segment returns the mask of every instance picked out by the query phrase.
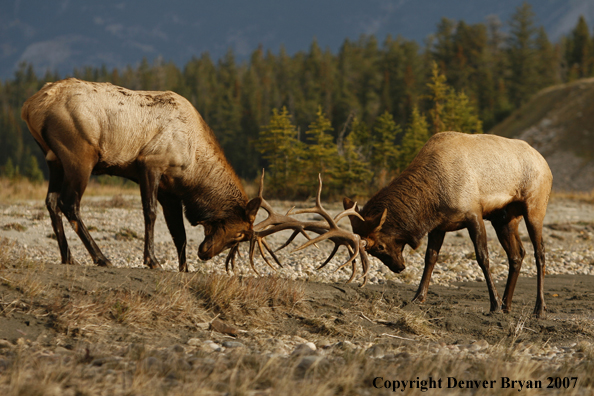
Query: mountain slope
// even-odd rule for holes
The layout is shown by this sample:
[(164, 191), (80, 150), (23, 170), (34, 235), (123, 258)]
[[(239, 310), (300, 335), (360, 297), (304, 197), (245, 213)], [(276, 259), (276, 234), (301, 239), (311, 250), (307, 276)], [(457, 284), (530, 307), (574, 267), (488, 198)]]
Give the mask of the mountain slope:
[(594, 77), (548, 88), (538, 93), (531, 100), (494, 128), (489, 132), (496, 134), (525, 140), (537, 149), (547, 160), (554, 176), (553, 188), (557, 190), (574, 191), (589, 191), (594, 189)]
[[(213, 1), (105, 0), (100, 2), (88, 0), (4, 0), (0, 8), (0, 79), (11, 78), (18, 63), (23, 61), (32, 62), (38, 72), (43, 73), (47, 69), (59, 71), (63, 75), (71, 72), (76, 67), (105, 65), (109, 68), (137, 64), (144, 56), (150, 61), (160, 56), (181, 66), (192, 57), (207, 51), (217, 60), (231, 47), (241, 60), (246, 58), (259, 44), (276, 52), (282, 44), (290, 54), (307, 49), (315, 36), (321, 46), (337, 51), (345, 38), (356, 39), (362, 34), (375, 34), (381, 42), (389, 34), (423, 42), (428, 35), (435, 32), (437, 24), (442, 17), (474, 23), (485, 22), (487, 16), (494, 15), (505, 22), (525, 0), (373, 0), (366, 2), (355, 0), (304, 0), (297, 2), (286, 0), (262, 0), (254, 2), (226, 0)], [(530, 0), (536, 15), (536, 23), (544, 26), (554, 41), (574, 27), (580, 14), (584, 15), (591, 27), (594, 22), (594, 3), (590, 0)]]

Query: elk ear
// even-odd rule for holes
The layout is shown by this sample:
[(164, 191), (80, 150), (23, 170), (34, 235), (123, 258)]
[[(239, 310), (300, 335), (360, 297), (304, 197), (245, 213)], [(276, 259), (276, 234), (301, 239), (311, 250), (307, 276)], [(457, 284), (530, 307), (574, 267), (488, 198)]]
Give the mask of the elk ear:
[(355, 211), (359, 213), (360, 213), (360, 211), (358, 205), (356, 205), (356, 203), (349, 198), (348, 197), (344, 197), (343, 200), (343, 206), (345, 210), (351, 209), (354, 205), (355, 207)]
[(371, 232), (379, 232), (382, 228), (382, 227), (386, 220), (387, 216), (387, 207), (380, 216), (380, 214), (379, 214), (372, 218), (365, 221), (370, 223), (370, 227), (373, 231)]
[(249, 201), (246, 207), (246, 215), (251, 225), (252, 224), (253, 224), (256, 217), (258, 211), (262, 202), (262, 198), (260, 197), (256, 197)]

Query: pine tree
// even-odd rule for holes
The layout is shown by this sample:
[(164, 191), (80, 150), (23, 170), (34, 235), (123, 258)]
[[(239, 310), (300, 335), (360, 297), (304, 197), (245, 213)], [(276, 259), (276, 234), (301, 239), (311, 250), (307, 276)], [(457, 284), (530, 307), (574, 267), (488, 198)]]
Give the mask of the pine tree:
[(371, 163), (374, 169), (376, 182), (381, 186), (385, 185), (390, 179), (393, 173), (398, 167), (398, 161), (399, 151), (396, 142), (397, 135), (401, 132), (400, 126), (396, 124), (391, 114), (387, 111), (380, 115), (376, 120), (372, 133), (372, 152)]
[(13, 163), (12, 158), (9, 157), (4, 166), (2, 170), (2, 175), (7, 178), (9, 179), (13, 179), (19, 176), (19, 171), (18, 166), (15, 167)]
[(30, 154), (27, 159), (25, 165), (23, 175), (28, 178), (31, 182), (36, 183), (41, 183), (44, 179), (43, 174), (39, 167), (37, 159), (34, 155)]
[(416, 106), (413, 109), (411, 116), (404, 135), (402, 139), (399, 160), (400, 169), (403, 170), (409, 165), (429, 138), (429, 127), (424, 115), (421, 114)]
[(289, 114), (285, 106), (280, 111), (273, 109), (272, 116), (268, 125), (262, 127), (256, 147), (268, 164), (269, 173), (271, 177), (267, 180), (267, 184), (272, 192), (275, 192), (282, 196), (286, 196), (296, 188), (296, 183), (293, 177), (298, 174), (301, 161), (300, 159), (303, 151), (302, 144), (296, 137), (297, 133), (296, 128), (291, 122)]
[(333, 129), (331, 124), (324, 114), (320, 105), (316, 113), (316, 119), (309, 125), (309, 129), (306, 132), (307, 140), (309, 144), (306, 151), (305, 158), (307, 173), (305, 184), (309, 187), (315, 187), (317, 184), (317, 175), (321, 173), (324, 177), (324, 184), (328, 186), (327, 193), (335, 186), (337, 174), (340, 164), (337, 147), (333, 140), (331, 133)]
[(572, 31), (567, 41), (566, 50), (566, 60), (569, 71), (568, 79), (572, 80), (578, 78), (582, 78), (591, 75), (592, 69), (593, 57), (592, 44), (586, 19), (581, 15), (576, 26)]
[(529, 97), (538, 90), (537, 72), (536, 74), (537, 62), (534, 37), (536, 30), (534, 23), (534, 13), (531, 6), (525, 2), (518, 7), (510, 22), (510, 35), (508, 41), (508, 55), (510, 62), (510, 72), (509, 85), (511, 101), (517, 108), (529, 99)]
[(535, 42), (537, 57), (538, 60), (536, 70), (538, 77), (537, 89), (541, 89), (555, 84), (559, 82), (559, 62), (558, 55), (554, 47), (549, 40), (545, 29), (541, 26), (537, 31)]
[(429, 112), (432, 123), (433, 134), (444, 131), (455, 131), (467, 133), (482, 133), (482, 122), (479, 117), (477, 108), (472, 104), (467, 96), (464, 92), (457, 92), (446, 83), (446, 79), (444, 75), (440, 73), (438, 66), (435, 62), (433, 65), (431, 82), (427, 84), (430, 91), (429, 99), (430, 97), (432, 107)]
[(445, 75), (441, 74), (439, 68), (435, 60), (432, 65), (431, 74), (431, 80), (427, 85), (430, 91), (429, 98), (432, 103), (432, 107), (429, 111), (429, 115), (431, 122), (431, 129), (433, 134), (446, 130), (442, 117), (443, 117), (443, 110), (448, 94), (449, 88), (446, 83), (446, 79)]
[(343, 156), (340, 164), (339, 179), (343, 194), (349, 196), (364, 195), (368, 193), (368, 185), (371, 184), (373, 173), (369, 164), (365, 159), (361, 152), (361, 146), (357, 144), (358, 138), (356, 134), (352, 131), (344, 140), (343, 145)]
[(482, 127), (482, 122), (478, 116), (478, 113), (476, 107), (472, 105), (464, 92), (460, 92), (456, 93), (453, 89), (450, 89), (447, 98), (443, 111), (443, 122), (445, 131), (455, 131), (467, 133), (479, 134), (483, 132)]

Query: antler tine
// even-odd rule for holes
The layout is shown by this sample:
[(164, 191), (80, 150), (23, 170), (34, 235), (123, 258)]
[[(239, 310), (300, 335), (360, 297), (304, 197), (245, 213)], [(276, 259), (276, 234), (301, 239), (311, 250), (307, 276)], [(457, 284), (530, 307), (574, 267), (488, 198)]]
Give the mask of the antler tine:
[(342, 212), (337, 215), (334, 219), (335, 222), (338, 223), (338, 221), (346, 216), (353, 215), (364, 221), (364, 219), (355, 209), (357, 205), (356, 201), (355, 204), (349, 209)]
[(275, 253), (268, 244), (265, 239), (262, 239), (262, 244), (263, 242), (264, 246), (269, 253), (275, 261), (279, 266), (280, 268), (284, 268), (283, 267), (281, 263), (277, 257)]
[(235, 255), (240, 253), (239, 252), (239, 244), (236, 244), (231, 247), (226, 259), (225, 264), (225, 268), (227, 273), (229, 274), (229, 264), (231, 264), (231, 270), (234, 271), (234, 267)]
[(274, 270), (276, 271), (276, 268), (273, 267), (266, 256), (264, 252), (264, 248), (262, 242), (263, 238), (257, 238), (256, 240), (258, 244), (258, 246), (260, 253), (266, 264)]
[(314, 208), (310, 208), (300, 209), (293, 212), (293, 214), (300, 214), (313, 213), (321, 215), (327, 222), (331, 229), (334, 228), (338, 228), (334, 220), (330, 214), (323, 208), (321, 202), (322, 180), (321, 174), (318, 175), (319, 184), (316, 197), (316, 204)]
[(334, 256), (338, 250), (341, 244), (335, 243), (333, 250), (329, 256), (322, 265), (317, 268), (316, 270), (319, 270), (325, 267), (331, 260)]
[(366, 253), (364, 249), (361, 249), (360, 253), (362, 264), (362, 265), (364, 272), (362, 276), (361, 276), (364, 280), (360, 287), (362, 287), (366, 285), (368, 279), (369, 265), (369, 260)]
[(254, 262), (254, 257), (256, 241), (254, 238), (250, 240), (249, 255), (249, 259), (251, 267), (256, 274), (259, 275), (259, 274), (255, 267)]

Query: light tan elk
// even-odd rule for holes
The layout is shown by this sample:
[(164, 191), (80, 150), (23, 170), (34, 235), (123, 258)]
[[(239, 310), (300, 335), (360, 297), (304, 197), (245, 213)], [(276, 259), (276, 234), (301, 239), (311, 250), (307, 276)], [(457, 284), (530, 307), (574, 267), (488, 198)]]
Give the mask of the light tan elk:
[[(484, 274), (489, 292), (491, 311), (510, 310), (515, 286), (525, 253), (518, 231), (519, 222), (524, 218), (534, 248), (537, 273), (537, 296), (534, 314), (539, 317), (546, 311), (543, 290), (545, 268), (545, 255), (542, 233), (542, 228), (552, 183), (552, 174), (544, 158), (525, 142), (491, 135), (470, 135), (453, 132), (443, 132), (435, 135), (428, 141), (407, 169), (371, 198), (361, 210), (348, 198), (343, 199), (345, 209), (355, 209), (366, 221), (350, 215), (352, 227), (365, 243), (366, 252), (379, 259), (393, 271), (397, 273), (405, 269), (402, 253), (406, 243), (415, 250), (428, 232), (428, 239), (424, 270), (421, 282), (413, 301), (423, 302), (426, 298), (429, 282), (446, 232), (467, 228), (474, 245), (477, 261)], [(509, 271), (502, 304), (490, 274), (484, 219), (490, 220), (508, 257)]]
[(80, 216), (79, 205), (91, 174), (107, 174), (121, 176), (139, 183), (145, 223), (144, 263), (151, 268), (161, 267), (154, 254), (154, 226), (157, 213), (157, 201), (161, 203), (165, 219), (177, 250), (180, 271), (187, 271), (186, 256), (186, 235), (183, 222), (183, 212), (191, 224), (204, 226), (205, 238), (199, 248), (199, 257), (206, 261), (231, 246), (231, 255), (236, 254), (238, 242), (254, 239), (253, 223), (261, 201), (260, 196), (249, 201), (240, 181), (226, 159), (213, 133), (196, 110), (186, 99), (172, 92), (133, 91), (106, 83), (92, 83), (71, 78), (46, 85), (24, 103), (21, 114), (31, 133), (42, 149), (49, 167), (49, 185), (46, 203), (59, 246), (63, 263), (75, 263), (65, 237), (60, 212), (64, 214), (82, 241), (95, 263), (101, 266), (110, 266), (110, 262), (99, 249)]

